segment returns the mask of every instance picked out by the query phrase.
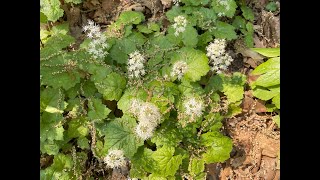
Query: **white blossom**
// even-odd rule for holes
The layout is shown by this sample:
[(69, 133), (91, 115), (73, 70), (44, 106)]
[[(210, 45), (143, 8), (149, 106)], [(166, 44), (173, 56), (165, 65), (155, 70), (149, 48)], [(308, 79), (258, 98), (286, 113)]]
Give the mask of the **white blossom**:
[(200, 117), (201, 116), (203, 112), (202, 112), (204, 108), (203, 102), (201, 100), (197, 100), (195, 97), (191, 97), (191, 98), (185, 100), (183, 104), (185, 109), (185, 112), (187, 115)]
[(134, 116), (138, 117), (141, 107), (143, 102), (141, 100), (137, 99), (132, 99), (131, 102), (129, 110)]
[(180, 0), (173, 0), (173, 4), (176, 6), (180, 6), (179, 5)]
[(144, 140), (151, 138), (153, 134), (155, 127), (151, 126), (149, 125), (151, 124), (145, 124), (140, 122), (137, 126), (136, 125), (135, 131), (138, 137), (139, 137)]
[(123, 151), (121, 150), (109, 150), (109, 152), (105, 158), (103, 159), (105, 163), (106, 163), (108, 167), (113, 168), (117, 168), (126, 166), (126, 162)]
[(159, 124), (161, 119), (161, 115), (160, 111), (158, 107), (152, 103), (148, 102), (144, 102), (140, 107), (140, 111), (138, 117), (139, 123), (143, 124), (150, 127), (155, 127)]
[(188, 66), (186, 62), (182, 61), (179, 61), (175, 62), (172, 69), (171, 76), (177, 76), (178, 80), (180, 80), (186, 72), (188, 70)]
[(145, 75), (146, 73), (144, 67), (145, 59), (138, 51), (134, 51), (134, 52), (129, 54), (129, 57), (127, 65), (128, 73), (128, 77), (131, 78), (139, 78)]
[(207, 52), (206, 54), (209, 58), (210, 59), (209, 63), (212, 71), (218, 73), (219, 75), (223, 71), (227, 70), (228, 66), (233, 62), (233, 58), (228, 54), (226, 53), (225, 49), (226, 45), (226, 41), (223, 39), (215, 39), (213, 43), (212, 41), (206, 48)]
[(174, 27), (175, 31), (174, 35), (177, 36), (182, 32), (186, 31), (185, 30), (186, 24), (187, 26), (187, 21), (185, 17), (183, 16), (178, 16), (174, 18), (174, 22), (175, 22), (173, 25), (173, 29)]
[(88, 47), (88, 53), (91, 54), (94, 59), (100, 58), (104, 58), (108, 53), (106, 50), (107, 47), (108, 49), (108, 45), (106, 41), (107, 39), (105, 35), (101, 33), (101, 29), (99, 25), (95, 24), (92, 20), (88, 20), (88, 25), (86, 25), (83, 27), (83, 31), (86, 32), (87, 37), (92, 40), (89, 44)]

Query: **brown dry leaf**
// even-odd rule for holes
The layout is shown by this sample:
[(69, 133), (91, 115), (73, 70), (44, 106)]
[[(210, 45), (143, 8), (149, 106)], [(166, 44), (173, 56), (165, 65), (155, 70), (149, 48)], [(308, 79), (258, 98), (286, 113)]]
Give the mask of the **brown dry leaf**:
[(254, 112), (258, 113), (267, 112), (267, 109), (264, 104), (263, 101), (257, 100), (255, 100), (251, 97), (245, 96), (245, 97), (242, 102), (242, 106), (243, 112), (247, 112), (251, 110), (253, 107), (255, 103), (255, 106), (253, 110), (254, 110)]
[(210, 175), (212, 179), (217, 179), (218, 176), (220, 172), (219, 171), (217, 168), (217, 164), (207, 164), (206, 167), (208, 176), (210, 177)]
[(266, 46), (263, 42), (263, 40), (259, 40), (261, 39), (257, 36), (259, 35), (254, 34), (254, 40), (253, 38), (255, 46), (253, 47), (258, 48), (266, 48)]
[(116, 7), (120, 4), (120, 0), (102, 0), (102, 4), (101, 5), (102, 9), (106, 11), (108, 13), (112, 12), (115, 8)]
[(260, 75), (251, 75), (249, 72), (248, 79), (248, 83), (250, 84), (254, 81), (256, 81)]
[(223, 180), (227, 180), (230, 175), (231, 175), (232, 170), (229, 166), (225, 168), (220, 172), (220, 179)]
[(101, 3), (97, 0), (90, 0), (91, 4), (93, 4), (95, 6), (100, 4)]
[(242, 55), (242, 56), (246, 57), (250, 57), (255, 60), (258, 61), (260, 60), (261, 62), (264, 58), (264, 57), (258, 53), (254, 51), (249, 48), (246, 47), (243, 41), (244, 40), (239, 39), (237, 40), (236, 41), (234, 45), (236, 52), (237, 53), (241, 53)]
[(261, 166), (259, 171), (260, 177), (266, 180), (273, 180), (276, 174), (276, 171), (274, 171), (276, 164), (276, 158), (272, 158), (265, 156), (262, 159)]
[(257, 67), (257, 63), (253, 58), (247, 57), (249, 58), (244, 58), (244, 62), (250, 65), (252, 68), (256, 68)]

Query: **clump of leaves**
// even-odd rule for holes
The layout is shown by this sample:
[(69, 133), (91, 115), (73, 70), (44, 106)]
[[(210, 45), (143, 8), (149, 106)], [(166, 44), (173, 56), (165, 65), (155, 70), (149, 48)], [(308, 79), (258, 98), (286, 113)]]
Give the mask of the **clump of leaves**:
[[(268, 60), (257, 67), (251, 72), (251, 75), (258, 76), (256, 80), (250, 83), (250, 85), (253, 91), (253, 95), (258, 98), (265, 101), (272, 101), (268, 105), (269, 111), (276, 111), (280, 109), (280, 48), (251, 48), (255, 51), (264, 56), (268, 58)], [(279, 125), (280, 121), (280, 117), (276, 116), (275, 121)]]
[[(41, 179), (77, 179), (88, 171), (86, 163), (94, 161), (108, 164), (103, 168), (122, 166), (125, 159), (130, 166), (129, 178), (152, 179), (181, 179), (185, 177), (196, 179), (203, 179), (207, 176), (204, 170), (205, 164), (223, 162), (229, 158), (232, 147), (232, 140), (220, 132), (223, 119), (233, 116), (241, 112), (240, 104), (243, 97), (246, 76), (238, 72), (217, 74), (211, 71), (205, 47), (216, 38), (230, 40), (245, 37), (248, 46), (252, 46), (251, 40), (253, 31), (252, 22), (254, 18), (251, 10), (240, 2), (232, 0), (223, 1), (215, 0), (181, 0), (181, 5), (172, 7), (165, 15), (171, 24), (164, 30), (161, 22), (149, 22), (141, 12), (127, 11), (120, 14), (118, 19), (103, 32), (104, 56), (95, 57), (87, 51), (95, 51), (89, 39), (85, 40), (77, 50), (70, 47), (76, 40), (69, 34), (68, 23), (58, 24), (49, 30), (41, 30), (40, 38), (43, 45), (40, 51), (40, 129), (41, 154), (54, 156), (53, 163), (40, 171)], [(41, 8), (42, 16), (52, 22), (62, 16), (57, 3), (53, 0), (42, 1), (42, 7), (51, 7), (46, 9)], [(122, 160), (119, 164), (110, 152), (114, 152)], [(269, 88), (257, 83), (252, 88)], [(93, 23), (88, 28), (99, 26)], [(74, 0), (65, 2), (80, 3)], [(97, 39), (102, 37), (101, 32)]]

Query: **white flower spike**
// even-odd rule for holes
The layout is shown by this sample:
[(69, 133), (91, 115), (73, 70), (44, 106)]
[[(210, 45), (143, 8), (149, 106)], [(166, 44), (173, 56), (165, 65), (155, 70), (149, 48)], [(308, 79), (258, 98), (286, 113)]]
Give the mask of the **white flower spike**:
[(104, 157), (104, 162), (106, 163), (108, 167), (113, 168), (118, 168), (126, 166), (126, 162), (123, 151), (121, 150), (109, 150), (109, 152), (105, 158)]
[(129, 57), (127, 65), (128, 73), (128, 77), (131, 78), (140, 78), (146, 74), (144, 67), (145, 59), (138, 51), (134, 51), (134, 52), (129, 54)]
[(177, 36), (181, 33), (184, 32), (187, 24), (187, 21), (185, 17), (183, 16), (178, 16), (174, 18), (174, 22), (175, 22), (173, 25), (173, 29), (174, 27), (175, 31), (174, 35)]
[(233, 62), (233, 58), (228, 54), (225, 52), (226, 43), (225, 39), (215, 39), (213, 43), (212, 41), (206, 48), (207, 52), (206, 54), (209, 58), (210, 59), (209, 63), (212, 71), (217, 73), (218, 74), (222, 73), (223, 71), (227, 70), (228, 66)]
[(181, 79), (186, 72), (187, 72), (188, 68), (188, 66), (186, 62), (182, 61), (178, 61), (174, 63), (171, 74), (172, 77), (177, 76), (178, 80), (182, 80)]

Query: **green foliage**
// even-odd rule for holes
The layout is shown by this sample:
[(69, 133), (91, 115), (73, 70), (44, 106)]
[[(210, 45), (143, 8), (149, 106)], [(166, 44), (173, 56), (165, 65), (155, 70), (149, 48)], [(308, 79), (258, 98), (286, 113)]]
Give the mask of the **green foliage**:
[(257, 67), (250, 73), (253, 75), (258, 75), (259, 77), (249, 85), (253, 88), (253, 95), (259, 99), (267, 101), (271, 99), (272, 104), (278, 109), (280, 109), (280, 48), (251, 48), (255, 51), (269, 58), (267, 61), (261, 64)]
[(266, 5), (265, 9), (272, 12), (276, 11), (278, 8), (277, 4), (273, 1), (271, 1)]
[(217, 38), (229, 40), (232, 40), (237, 38), (237, 35), (235, 31), (235, 27), (227, 23), (221, 21), (217, 21), (216, 26), (217, 26), (216, 29), (213, 30), (213, 35)]
[(206, 133), (201, 136), (201, 143), (207, 147), (207, 151), (203, 154), (203, 158), (206, 163), (211, 163), (222, 162), (226, 160), (230, 157), (230, 153), (232, 149), (232, 141), (231, 139), (216, 132), (210, 132)]
[(40, 12), (41, 12), (46, 16), (49, 21), (53, 21), (54, 22), (58, 20), (59, 18), (63, 16), (64, 12), (60, 7), (61, 4), (59, 0), (40, 0)]
[(217, 14), (221, 16), (225, 16), (231, 18), (234, 16), (237, 6), (236, 2), (233, 0), (212, 0), (212, 1), (211, 5), (213, 9)]
[(133, 130), (136, 125), (136, 123), (134, 119), (129, 117), (123, 117), (120, 119), (116, 119), (107, 124), (106, 128), (103, 131), (103, 135), (105, 135), (105, 139), (104, 137), (105, 142), (104, 147), (106, 150), (115, 149), (122, 149), (127, 157), (131, 158), (137, 151), (138, 147), (143, 145), (143, 141), (136, 137)]
[(174, 155), (175, 149), (174, 147), (167, 146), (163, 146), (153, 153), (151, 157), (155, 160), (159, 168), (156, 170), (155, 174), (157, 174), (162, 177), (173, 176), (174, 176), (176, 172), (181, 164), (183, 159), (182, 155)]
[(245, 6), (242, 6), (240, 7), (243, 14), (244, 18), (252, 22), (254, 20), (254, 16), (253, 12), (249, 7)]
[[(229, 158), (232, 147), (232, 141), (220, 132), (224, 119), (238, 114), (242, 111), (240, 104), (243, 98), (246, 76), (238, 72), (216, 74), (211, 71), (206, 49), (209, 43), (218, 38), (226, 39), (227, 43), (242, 37), (249, 47), (253, 47), (253, 14), (251, 10), (233, 0), (220, 1), (216, 0), (182, 0), (179, 6), (174, 6), (165, 14), (169, 24), (164, 21), (154, 21), (145, 17), (143, 13), (134, 11), (126, 11), (121, 13), (114, 23), (108, 26), (104, 33), (108, 47), (102, 50), (107, 52), (104, 58), (97, 59), (89, 52), (91, 39), (85, 39), (77, 49), (78, 41), (69, 33), (69, 23), (57, 22), (54, 26), (50, 21), (54, 22), (64, 15), (58, 0), (41, 0), (40, 23), (47, 23), (49, 28), (40, 30), (41, 45), (40, 50), (40, 150), (41, 156), (53, 155), (53, 163), (40, 170), (41, 179), (80, 179), (84, 173), (89, 171), (88, 164), (97, 162), (107, 168), (104, 158), (113, 150), (122, 150), (130, 169), (129, 178), (151, 179), (182, 179), (182, 174), (194, 179), (204, 179), (206, 175), (204, 171), (206, 164), (211, 163), (223, 162)], [(272, 59), (252, 72), (260, 76), (255, 83), (250, 84), (256, 97), (272, 102), (274, 106), (280, 108), (280, 87), (278, 81), (267, 76), (270, 71), (277, 73), (277, 58), (274, 52), (265, 52), (259, 48), (254, 50)], [(153, 113), (140, 104), (153, 104), (159, 113), (159, 121), (152, 130), (150, 137), (146, 138), (141, 137), (138, 127), (145, 122), (141, 113)], [(176, 16), (184, 16), (187, 21), (183, 31), (177, 34), (173, 24)], [(172, 73), (174, 65), (181, 60), (187, 67), (181, 79)], [(193, 113), (184, 102), (193, 97), (202, 102), (195, 105), (202, 106), (199, 112)], [(140, 53), (145, 61), (141, 65), (134, 61), (134, 67), (130, 67), (129, 55), (134, 52)], [(228, 105), (223, 112), (210, 111), (219, 106), (223, 95), (227, 98)], [(139, 69), (146, 71), (139, 77), (129, 77), (130, 69), (137, 73)], [(93, 168), (92, 178), (99, 179), (100, 172)], [(81, 4), (83, 0), (68, 0), (64, 3)], [(153, 116), (148, 116), (147, 120), (151, 121)], [(133, 100), (140, 102), (133, 105)]]
[(99, 83), (95, 81), (95, 85), (100, 93), (102, 94), (104, 99), (107, 100), (118, 100), (120, 99), (124, 89), (125, 89), (126, 84), (126, 80), (124, 77), (117, 73), (114, 72), (110, 74)]
[(207, 90), (213, 90), (222, 92), (227, 96), (228, 100), (229, 103), (233, 103), (239, 101), (243, 99), (244, 90), (244, 86), (246, 79), (245, 75), (237, 72), (231, 76), (227, 76), (223, 74), (219, 74), (211, 77), (209, 81), (209, 83), (207, 87), (206, 86)]

